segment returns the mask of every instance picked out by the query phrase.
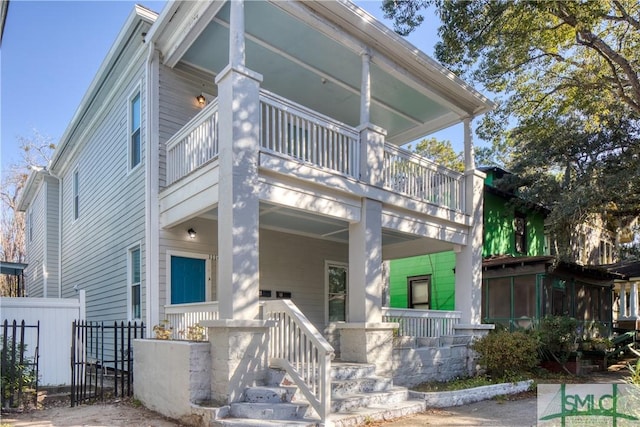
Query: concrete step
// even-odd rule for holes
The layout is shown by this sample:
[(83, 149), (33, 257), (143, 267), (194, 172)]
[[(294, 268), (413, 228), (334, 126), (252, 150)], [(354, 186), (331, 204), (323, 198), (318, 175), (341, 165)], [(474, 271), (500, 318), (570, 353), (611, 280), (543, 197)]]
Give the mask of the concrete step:
[(289, 387), (283, 386), (279, 387), (258, 386), (247, 388), (244, 393), (244, 401), (251, 403), (285, 403), (291, 402), (294, 395), (297, 390), (297, 387)]
[(295, 403), (263, 403), (239, 402), (230, 404), (230, 417), (237, 418), (243, 418), (263, 420), (293, 420), (305, 418), (308, 408), (308, 404), (299, 402)]
[(381, 392), (352, 394), (344, 397), (340, 397), (332, 398), (331, 405), (331, 412), (338, 413), (352, 411), (361, 408), (373, 406), (386, 406), (392, 404), (400, 403), (408, 399), (408, 390), (403, 387), (392, 387), (387, 391)]
[(344, 380), (365, 378), (375, 376), (375, 372), (376, 366), (373, 364), (341, 362), (333, 362), (331, 366), (331, 380)]
[(335, 427), (352, 427), (368, 425), (373, 422), (384, 421), (423, 412), (427, 409), (424, 400), (408, 400), (403, 402), (380, 405), (376, 405), (366, 408), (357, 408), (347, 412), (331, 414), (328, 421)]
[(331, 384), (331, 392), (333, 398), (345, 397), (352, 394), (360, 393), (381, 392), (389, 390), (392, 386), (393, 382), (391, 378), (383, 377), (379, 377), (371, 376), (373, 377), (339, 380), (333, 380)]
[(318, 427), (320, 422), (318, 419), (287, 420), (268, 420), (258, 419), (260, 420), (248, 419), (231, 418), (227, 419), (219, 419), (213, 421), (208, 425), (218, 427), (293, 427)]

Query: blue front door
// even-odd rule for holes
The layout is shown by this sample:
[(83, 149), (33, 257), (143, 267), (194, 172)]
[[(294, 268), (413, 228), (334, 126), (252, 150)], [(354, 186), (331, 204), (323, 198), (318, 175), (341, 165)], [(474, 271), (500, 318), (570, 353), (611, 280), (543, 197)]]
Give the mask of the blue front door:
[(171, 256), (171, 304), (177, 304), (199, 302), (204, 302), (206, 298), (206, 259), (200, 259), (176, 256)]

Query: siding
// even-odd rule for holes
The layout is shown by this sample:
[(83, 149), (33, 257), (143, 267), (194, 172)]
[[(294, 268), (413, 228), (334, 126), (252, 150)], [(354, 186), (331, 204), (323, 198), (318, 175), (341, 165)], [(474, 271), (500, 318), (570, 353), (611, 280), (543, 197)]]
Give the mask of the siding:
[(59, 184), (57, 179), (52, 177), (45, 177), (46, 197), (46, 206), (45, 217), (46, 229), (46, 267), (48, 275), (47, 282), (47, 293), (46, 297), (58, 297), (59, 283), (59, 277), (58, 272), (59, 268), (59, 255), (58, 257), (59, 248)]
[[(63, 297), (75, 297), (74, 287), (87, 290), (87, 320), (117, 321), (128, 319), (127, 255), (130, 245), (140, 244), (141, 252), (142, 302), (142, 318), (145, 318), (145, 251), (144, 240), (145, 188), (144, 165), (146, 158), (146, 114), (146, 98), (144, 80), (144, 59), (141, 49), (130, 75), (124, 75), (126, 63), (117, 67), (105, 85), (111, 90), (112, 96), (104, 98), (106, 109), (97, 117), (95, 111), (87, 116), (91, 119), (96, 118), (95, 122), (81, 126), (89, 130), (74, 144), (82, 144), (81, 148), (66, 165), (63, 176), (62, 188), (63, 196)], [(128, 128), (129, 100), (137, 87), (141, 92), (141, 121), (142, 161), (138, 167), (129, 172), (128, 146)], [(73, 173), (77, 168), (80, 180), (80, 214), (76, 221), (73, 217)], [(113, 87), (119, 77), (122, 84)]]
[[(28, 265), (25, 269), (25, 276), (27, 284), (27, 296), (34, 297), (44, 297), (44, 278), (43, 271), (46, 234), (45, 227), (46, 205), (45, 201), (46, 197), (44, 181), (41, 181), (38, 185), (35, 196), (26, 213), (27, 217), (25, 223), (27, 228), (25, 231), (25, 238), (27, 250), (27, 257), (26, 262)], [(29, 228), (32, 230), (31, 239), (29, 237)]]
[(453, 271), (456, 262), (455, 255), (453, 251), (432, 254), (395, 260), (390, 262), (389, 284), (390, 288), (390, 307), (408, 308), (408, 278), (414, 276), (431, 275), (431, 283), (430, 308), (437, 310), (455, 310), (455, 276)]
[(159, 77), (159, 166), (160, 188), (165, 187), (166, 167), (166, 142), (203, 108), (197, 104), (196, 97), (202, 93), (217, 95), (217, 87), (214, 83), (214, 76), (179, 63), (176, 68), (172, 69), (160, 64)]
[[(348, 246), (344, 244), (263, 229), (260, 229), (260, 289), (272, 290), (274, 296), (276, 291), (292, 292), (292, 300), (319, 330), (324, 330), (325, 320), (325, 260), (348, 263)], [(167, 303), (169, 282), (167, 275), (167, 251), (178, 251), (212, 255), (211, 270), (211, 299), (216, 300), (215, 294), (217, 267), (217, 222), (199, 218), (185, 222), (183, 226), (161, 231), (160, 272), (160, 304), (162, 308)], [(189, 240), (186, 232), (191, 226), (198, 232), (195, 240)], [(160, 319), (165, 315), (161, 312)]]

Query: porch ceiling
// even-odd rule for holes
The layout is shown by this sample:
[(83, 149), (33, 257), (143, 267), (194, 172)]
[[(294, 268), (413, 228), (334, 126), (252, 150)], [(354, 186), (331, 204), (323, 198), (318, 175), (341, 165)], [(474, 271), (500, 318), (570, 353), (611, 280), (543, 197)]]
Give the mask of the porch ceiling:
[[(321, 239), (325, 239), (347, 244), (349, 239), (348, 222), (333, 218), (301, 211), (269, 203), (260, 202), (260, 227), (267, 229)], [(421, 236), (415, 236), (388, 229), (382, 229), (383, 246), (388, 246), (417, 241), (423, 239)], [(217, 220), (218, 214), (217, 208), (214, 208), (202, 216), (209, 219)]]
[[(360, 103), (361, 57), (355, 46), (362, 43), (341, 43), (282, 9), (277, 3), (252, 1), (245, 2), (246, 52), (246, 66), (264, 76), (262, 87), (354, 127), (359, 125)], [(459, 121), (459, 112), (454, 112), (444, 101), (417, 89), (419, 85), (407, 78), (398, 78), (403, 73), (390, 69), (387, 62), (376, 62), (375, 51), (370, 68), (372, 93), (371, 122), (386, 129), (388, 133), (387, 137), (390, 142), (402, 144)], [(226, 3), (181, 57), (181, 61), (217, 75), (228, 63), (229, 35), (229, 3)]]

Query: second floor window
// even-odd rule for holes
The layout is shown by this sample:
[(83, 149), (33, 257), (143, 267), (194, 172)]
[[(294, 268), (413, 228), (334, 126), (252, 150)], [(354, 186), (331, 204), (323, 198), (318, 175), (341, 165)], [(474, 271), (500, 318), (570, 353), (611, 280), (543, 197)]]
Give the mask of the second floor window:
[(141, 124), (140, 95), (139, 91), (130, 101), (130, 151), (129, 155), (130, 159), (130, 168), (132, 169), (141, 163), (141, 132), (140, 128)]
[(515, 241), (515, 252), (519, 254), (527, 254), (526, 243), (526, 217), (522, 214), (516, 213), (514, 221)]

